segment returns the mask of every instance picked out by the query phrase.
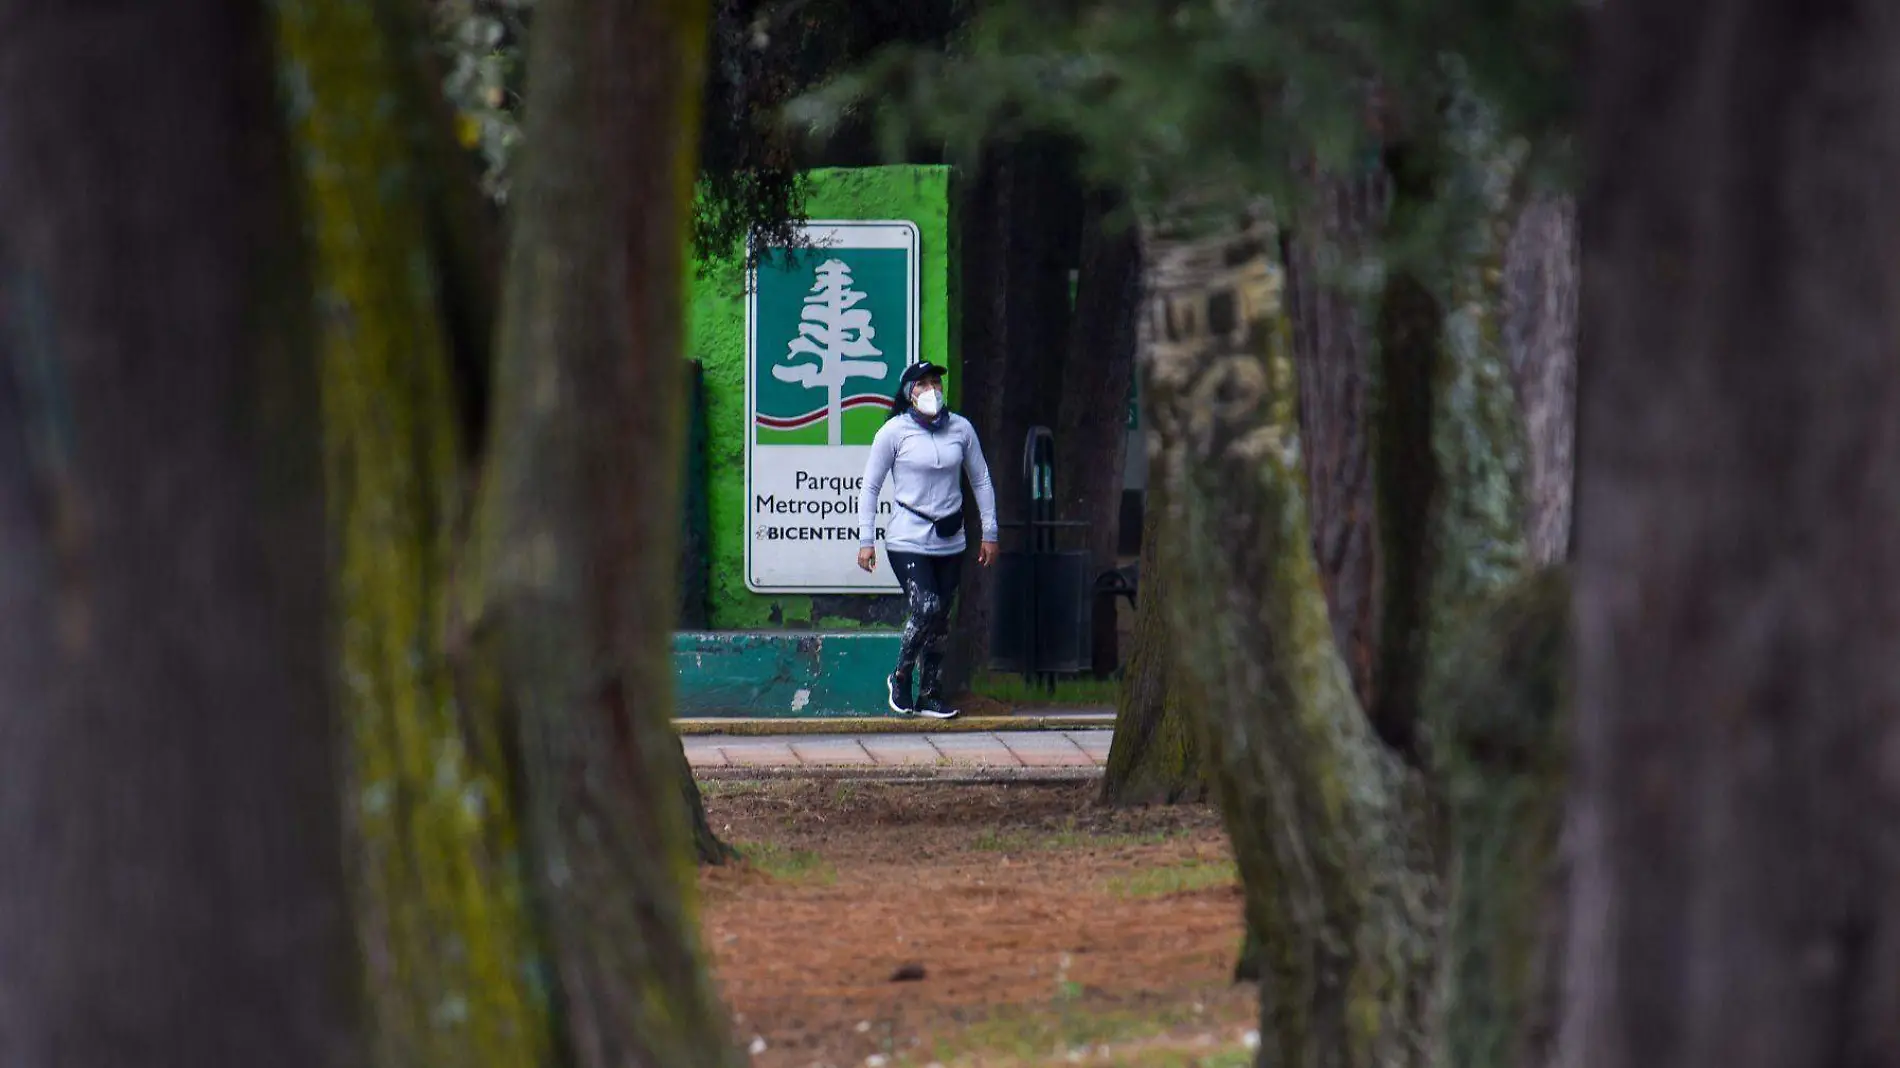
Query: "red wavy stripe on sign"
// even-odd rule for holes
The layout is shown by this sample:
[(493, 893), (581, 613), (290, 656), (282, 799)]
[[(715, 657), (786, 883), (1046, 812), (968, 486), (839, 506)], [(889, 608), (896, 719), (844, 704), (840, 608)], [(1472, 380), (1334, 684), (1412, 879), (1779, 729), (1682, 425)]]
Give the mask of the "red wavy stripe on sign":
[[(824, 419), (826, 414), (824, 408), (794, 417), (777, 417), (759, 414), (754, 417), (758, 425), (777, 430), (787, 430), (798, 429), (812, 425)], [(890, 398), (877, 394), (862, 394), (842, 399), (841, 408), (848, 409), (874, 406), (889, 409)]]
[(812, 425), (823, 420), (827, 414), (821, 409), (815, 412), (795, 417), (779, 418), (760, 414), (755, 417), (758, 425), (777, 430), (786, 430), (797, 429)]

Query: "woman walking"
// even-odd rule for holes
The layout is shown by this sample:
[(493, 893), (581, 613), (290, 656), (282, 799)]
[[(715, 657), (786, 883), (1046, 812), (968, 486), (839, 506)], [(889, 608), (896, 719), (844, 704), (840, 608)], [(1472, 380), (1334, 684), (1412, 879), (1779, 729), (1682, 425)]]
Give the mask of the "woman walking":
[[(976, 434), (970, 421), (947, 410), (942, 384), (943, 369), (925, 361), (909, 366), (901, 376), (890, 417), (875, 437), (865, 473), (860, 504), (861, 545), (857, 564), (867, 572), (874, 570), (878, 499), (887, 476), (891, 481), (895, 508), (886, 529), (886, 546), (892, 567), (909, 601), (897, 665), (887, 682), (889, 707), (896, 713), (950, 719), (958, 713), (946, 705), (942, 689), (942, 660), (965, 547), (959, 474), (966, 472), (979, 507), (982, 536), (977, 563), (988, 567), (997, 555), (998, 526), (993, 488)], [(912, 696), (913, 669), (916, 675), (916, 695)]]

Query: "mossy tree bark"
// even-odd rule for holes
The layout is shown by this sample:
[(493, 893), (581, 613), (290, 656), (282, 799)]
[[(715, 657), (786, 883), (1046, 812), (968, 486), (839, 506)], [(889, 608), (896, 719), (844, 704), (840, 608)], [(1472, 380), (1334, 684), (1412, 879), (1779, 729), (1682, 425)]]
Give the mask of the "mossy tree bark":
[(1209, 789), (1200, 724), (1187, 689), (1189, 677), (1178, 668), (1168, 604), (1173, 584), (1161, 549), (1170, 532), (1163, 526), (1167, 513), (1163, 487), (1151, 480), (1144, 521), (1134, 644), (1119, 693), (1119, 705), (1100, 796), (1103, 803), (1114, 805), (1168, 804), (1205, 801)]
[[(1423, 556), (1429, 602), (1419, 618), (1422, 737), (1437, 791), (1448, 811), (1447, 891), (1436, 1055), (1440, 1064), (1514, 1068), (1547, 1064), (1552, 1051), (1557, 970), (1561, 963), (1563, 867), (1559, 846), (1566, 773), (1567, 581), (1534, 547), (1553, 509), (1568, 508), (1565, 484), (1531, 476), (1568, 449), (1573, 429), (1550, 391), (1524, 388), (1514, 370), (1535, 363), (1511, 347), (1511, 306), (1497, 266), (1515, 256), (1507, 224), (1487, 228), (1478, 257), (1435, 289), (1444, 312), (1437, 371), (1430, 384), (1431, 450), (1438, 473), (1430, 500)], [(1421, 202), (1418, 170), (1395, 166), (1395, 219)], [(1543, 359), (1561, 360), (1562, 326), (1533, 322), (1538, 332), (1556, 337)], [(1499, 222), (1509, 224), (1504, 205), (1493, 205)], [(1564, 276), (1552, 273), (1544, 284), (1561, 286)], [(1541, 303), (1561, 304), (1560, 292)]]
[(1473, 609), (1449, 634), (1435, 660), (1429, 697), (1443, 742), (1436, 764), (1452, 819), (1451, 891), (1446, 924), (1440, 1063), (1488, 1068), (1540, 1068), (1553, 1063), (1564, 934), (1564, 869), (1560, 849), (1568, 760), (1569, 588), (1563, 569), (1538, 569)]
[[(345, 616), (342, 704), (351, 753), (348, 799), (377, 1060), (381, 1063), (489, 1066), (543, 1064), (555, 1049), (541, 976), (552, 969), (544, 939), (529, 920), (519, 813), (523, 804), (515, 729), (489, 648), (480, 647), (469, 622), (482, 588), (465, 544), (488, 418), (498, 260), (477, 189), (450, 132), (417, 10), (392, 2), (344, 5), (290, 0), (273, 8), (320, 295), (324, 417), (331, 519), (340, 551), (340, 605)], [(725, 851), (708, 826), (678, 742), (672, 768), (703, 859), (718, 860)]]
[[(0, 659), (13, 705), (59, 712), (47, 730), (22, 730), (6, 748), (19, 813), (56, 781), (64, 833), (8, 847), (36, 877), (6, 884), (9, 960), (34, 971), (0, 1005), (7, 1060), (43, 1060), (50, 1041), (74, 1064), (104, 1063), (89, 1043), (132, 1040), (189, 1064), (248, 1062), (333, 1066), (358, 1060), (339, 853), (334, 738), (325, 701), (335, 674), (322, 535), (324, 482), (340, 555), (344, 677), (358, 870), (380, 1059), (390, 1063), (543, 1064), (553, 1048), (528, 988), (533, 962), (509, 868), (511, 736), (486, 670), (455, 686), (446, 653), (456, 516), (483, 396), (458, 377), (485, 364), (484, 258), (471, 253), (414, 48), (399, 7), (285, 3), (269, 18), (238, 5), (127, 15), (84, 49), (57, 17), (29, 19), (0, 71), (23, 82), (0, 151), (8, 155), (8, 281), (11, 369), (2, 375), (0, 534), (13, 558), (65, 565), (0, 587), (16, 619), (48, 612), (63, 621)], [(322, 371), (312, 361), (288, 166), (296, 158), (321, 307)], [(291, 122), (291, 153), (274, 138), (272, 39)], [(138, 908), (117, 901), (102, 866), (142, 872)], [(679, 1024), (628, 1014), (628, 1025), (672, 1035)], [(88, 130), (87, 151), (60, 142), (74, 129)], [(678, 985), (680, 974), (656, 968), (648, 980)]]
[(1443, 1064), (1501, 1068), (1541, 1068), (1561, 1062), (1557, 1041), (1570, 860), (1564, 848), (1563, 801), (1569, 778), (1569, 593), (1564, 558), (1569, 541), (1576, 305), (1575, 238), (1563, 200), (1538, 197), (1519, 210), (1501, 247), (1503, 348), (1525, 443), (1517, 479), (1522, 501), (1522, 543), (1528, 574), (1453, 623), (1435, 660), (1429, 705), (1440, 720), (1438, 766), (1452, 814), (1454, 887), (1447, 919)]
[[(1203, 734), (1195, 699), (1188, 693), (1193, 678), (1178, 666), (1169, 603), (1173, 586), (1171, 556), (1161, 551), (1173, 533), (1165, 525), (1168, 513), (1165, 481), (1151, 476), (1146, 490), (1133, 644), (1118, 692), (1117, 716), (1100, 799), (1110, 805), (1198, 802), (1209, 797), (1209, 779)], [(1141, 312), (1139, 278), (1129, 308), (1135, 353), (1152, 344), (1151, 323)], [(1144, 414), (1143, 425), (1152, 438), (1152, 418)], [(1139, 244), (1139, 230), (1132, 237)]]
[[(1380, 647), (1381, 601), (1379, 512), (1373, 466), (1375, 355), (1372, 299), (1347, 285), (1350, 264), (1370, 252), (1385, 224), (1390, 193), (1383, 167), (1352, 177), (1312, 173), (1307, 184), (1312, 198), (1301, 206), (1294, 225), (1279, 231), (1279, 264), (1282, 271), (1287, 341), (1297, 387), (1296, 413), (1313, 556), (1336, 644), (1360, 706), (1373, 706)], [(1250, 926), (1234, 970), (1238, 981), (1261, 978), (1262, 935)]]
[[(572, 1064), (585, 1068), (725, 1066), (741, 1063), (701, 959), (692, 896), (692, 842), (675, 776), (679, 743), (671, 728), (669, 640), (673, 620), (684, 285), (708, 10), (703, 0), (545, 0), (537, 10), (525, 131), (533, 148), (516, 180), (489, 473), (480, 522), (485, 567), (481, 622), (500, 659), (505, 697), (519, 718), (536, 901), (554, 947), (557, 1032)], [(630, 41), (641, 44), (639, 63), (625, 58)]]
[(1569, 585), (1564, 565), (1570, 523), (1577, 282), (1574, 230), (1564, 198), (1539, 196), (1501, 211), (1482, 262), (1500, 266), (1494, 277), (1468, 279), (1454, 310), (1452, 370), (1441, 386), (1443, 419), (1490, 431), (1440, 437), (1440, 463), (1467, 476), (1446, 480), (1444, 509), (1464, 522), (1446, 527), (1451, 545), (1441, 582), (1452, 595), (1454, 612), (1436, 624), (1428, 694), (1436, 768), (1451, 811), (1451, 910), (1447, 918), (1442, 1064), (1536, 1068), (1553, 1063), (1564, 953), (1568, 867), (1562, 830), (1569, 755)]
[[(1503, 353), (1491, 339), (1491, 297), (1474, 269), (1435, 289), (1401, 268), (1390, 273), (1377, 304), (1371, 451), (1385, 556), (1407, 555), (1407, 581), (1382, 586), (1380, 660), (1396, 647), (1409, 664), (1375, 670), (1373, 708), (1361, 703), (1345, 665), (1311, 550), (1320, 538), (1305, 516), (1302, 457), (1293, 366), (1274, 334), (1279, 292), (1264, 224), (1242, 232), (1152, 242), (1154, 354), (1143, 363), (1157, 437), (1155, 478), (1165, 486), (1178, 574), (1219, 575), (1170, 597), (1177, 645), (1207, 709), (1216, 784), (1248, 891), (1248, 919), (1263, 996), (1263, 1064), (1372, 1065), (1442, 1063), (1520, 1065), (1542, 1038), (1523, 1023), (1540, 992), (1511, 986), (1526, 973), (1548, 977), (1550, 879), (1562, 761), (1559, 706), (1564, 600), (1562, 580), (1524, 569), (1524, 508), (1512, 464), (1523, 439)], [(1392, 160), (1395, 217), (1425, 202), (1431, 190), (1405, 159)], [(1440, 1019), (1441, 1007), (1476, 1024)]]
[(331, 713), (335, 658), (324, 536), (318, 393), (284, 129), (273, 105), (270, 28), (258, 6), (191, 0), (167, 5), (0, 5), (8, 31), (0, 46), (0, 422), (0, 947), (0, 1063), (104, 1068), (133, 1061), (158, 1068), (237, 1064), (332, 1068), (358, 1063), (357, 999), (335, 783), (340, 756)]
[(508, 722), (483, 687), (459, 686), (454, 666), (457, 585), (466, 585), (460, 543), (473, 481), (470, 394), (457, 388), (458, 368), (487, 378), (493, 278), (481, 267), (479, 220), (444, 218), (463, 184), (431, 143), (430, 87), (410, 45), (422, 35), (400, 6), (287, 0), (274, 8), (288, 114), (297, 149), (321, 312), (322, 390), (330, 519), (339, 553), (338, 605), (343, 621), (341, 712), (350, 749), (346, 792), (376, 1060), (387, 1065), (508, 1066), (543, 1063), (550, 1048), (544, 1009), (528, 983), (539, 958), (524, 910)]
[(1182, 581), (1169, 599), (1178, 651), (1206, 711), (1216, 787), (1247, 889), (1247, 919), (1262, 943), (1261, 1065), (1422, 1065), (1427, 1050), (1424, 1020), (1434, 962), (1438, 881), (1424, 778), (1375, 735), (1340, 658), (1317, 575), (1302, 498), (1292, 365), (1275, 341), (1281, 282), (1270, 257), (1274, 236), (1258, 217), (1234, 233), (1179, 238), (1158, 231), (1149, 245), (1154, 343), (1143, 370), (1159, 447), (1151, 474), (1163, 481), (1174, 536), (1163, 542)]
[(1564, 1028), (1587, 1068), (1899, 1064), (1900, 854), (1894, 847), (1895, 752), (1900, 752), (1900, 447), (1893, 416), (1900, 398), (1900, 272), (1888, 177), (1900, 161), (1899, 19), (1886, 3), (1780, 3), (1606, 6), (1600, 13), (1581, 205), (1583, 284), (1576, 556), (1577, 856)]

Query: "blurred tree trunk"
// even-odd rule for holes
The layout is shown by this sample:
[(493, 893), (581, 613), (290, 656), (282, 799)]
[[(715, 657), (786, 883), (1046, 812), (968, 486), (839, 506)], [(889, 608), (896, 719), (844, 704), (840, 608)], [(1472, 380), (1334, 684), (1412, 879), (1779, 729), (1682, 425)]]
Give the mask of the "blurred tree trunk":
[(1447, 784), (1454, 828), (1451, 909), (1447, 921), (1445, 1063), (1485, 1068), (1540, 1068), (1555, 1063), (1566, 925), (1569, 860), (1562, 831), (1569, 758), (1569, 583), (1563, 559), (1569, 541), (1577, 283), (1575, 237), (1566, 200), (1536, 197), (1517, 212), (1503, 241), (1500, 306), (1504, 341), (1524, 443), (1521, 534), (1529, 575), (1454, 627), (1437, 659), (1431, 706), (1444, 725), (1437, 767)]
[(285, 141), (274, 103), (269, 28), (258, 6), (198, 1), (161, 5), (4, 5), (7, 32), (0, 54), (0, 386), (0, 856), (0, 1063), (95, 1068), (131, 1063), (167, 1068), (246, 1064), (335, 1068), (360, 1062), (346, 882), (335, 788), (340, 759), (329, 699), (336, 670), (323, 521), (318, 392)]
[[(1380, 529), (1373, 461), (1375, 354), (1371, 300), (1349, 287), (1347, 273), (1354, 259), (1368, 254), (1384, 228), (1389, 192), (1382, 169), (1354, 178), (1314, 174), (1307, 185), (1313, 197), (1279, 238), (1287, 334), (1297, 390), (1296, 414), (1313, 555), (1335, 642), (1359, 705), (1373, 707), (1380, 645)], [(1236, 980), (1259, 980), (1265, 946), (1261, 933), (1250, 926), (1235, 967)]]
[(686, 426), (682, 436), (684, 447), (681, 468), (681, 531), (676, 580), (679, 599), (675, 626), (681, 630), (710, 630), (710, 533), (708, 512), (706, 451), (707, 435), (705, 404), (704, 369), (697, 360), (688, 360), (685, 387)]
[(1573, 510), (1578, 279), (1575, 203), (1567, 196), (1540, 195), (1532, 197), (1519, 212), (1508, 239), (1503, 260), (1503, 326), (1515, 390), (1526, 433), (1526, 488), (1528, 548), (1532, 561), (1545, 567), (1558, 564), (1569, 558)]
[[(1080, 258), (1066, 363), (1058, 388), (1056, 429), (1060, 468), (1055, 484), (1059, 517), (1088, 523), (1087, 540), (1095, 575), (1117, 568), (1122, 490), (1125, 481), (1128, 401), (1135, 371), (1141, 275), (1139, 234), (1132, 220), (1113, 217), (1123, 199), (1111, 191), (1094, 190), (1087, 196), (1083, 219)], [(1119, 664), (1115, 602), (1098, 599), (1093, 619), (1092, 664), (1097, 677), (1111, 677)]]
[(458, 182), (459, 159), (420, 56), (420, 15), (399, 5), (288, 0), (274, 7), (281, 69), (297, 71), (304, 91), (285, 96), (297, 149), (321, 308), (322, 390), (329, 510), (339, 566), (337, 602), (343, 621), (341, 709), (351, 756), (343, 797), (349, 817), (376, 1063), (505, 1068), (543, 1063), (551, 1048), (545, 1008), (530, 987), (538, 940), (525, 915), (510, 725), (488, 692), (457, 673), (457, 600), (470, 580), (461, 557), (478, 445), (466, 437), (482, 423), (496, 278), (472, 177)]
[(1270, 256), (1275, 238), (1262, 222), (1231, 233), (1187, 238), (1156, 231), (1149, 246), (1154, 341), (1145, 371), (1156, 442), (1150, 478), (1165, 485), (1168, 566), (1200, 580), (1173, 586), (1168, 600), (1181, 665), (1190, 670), (1207, 717), (1215, 784), (1247, 891), (1247, 920), (1262, 942), (1260, 1065), (1422, 1065), (1426, 1046), (1424, 1016), (1433, 964), (1437, 878), (1423, 777), (1380, 740), (1356, 699), (1333, 637), (1299, 488), (1294, 371), (1274, 339), (1281, 283)]
[[(1558, 727), (1565, 596), (1561, 578), (1524, 569), (1523, 509), (1510, 461), (1522, 438), (1504, 355), (1489, 339), (1493, 302), (1473, 268), (1431, 287), (1403, 261), (1389, 271), (1376, 305), (1373, 424), (1355, 431), (1368, 437), (1385, 555), (1405, 554), (1410, 575), (1381, 589), (1379, 659), (1402, 647), (1408, 669), (1375, 666), (1373, 707), (1361, 703), (1343, 659), (1313, 554), (1316, 536), (1305, 515), (1295, 368), (1275, 334), (1280, 292), (1265, 225), (1209, 237), (1150, 235), (1155, 346), (1144, 364), (1156, 443), (1151, 480), (1164, 485), (1174, 573), (1221, 577), (1174, 588), (1169, 599), (1178, 651), (1207, 719), (1214, 779), (1247, 890), (1250, 956), (1262, 983), (1262, 1064), (1417, 1066), (1452, 1048), (1437, 1006), (1474, 1015), (1506, 1037), (1488, 1046), (1465, 1030), (1461, 1050), (1516, 1051), (1523, 1003), (1488, 1004), (1478, 995), (1508, 982), (1536, 955), (1536, 937), (1497, 943), (1543, 917), (1554, 799), (1563, 787)], [(1431, 201), (1436, 176), (1409, 146), (1388, 154), (1392, 225), (1404, 226)], [(1443, 1063), (1516, 1064), (1503, 1056)]]
[(1299, 401), (1298, 420), (1313, 550), (1334, 634), (1360, 706), (1367, 708), (1380, 738), (1414, 761), (1420, 760), (1418, 733), (1432, 571), (1430, 530), (1438, 468), (1430, 448), (1445, 319), (1436, 297), (1422, 281), (1403, 270), (1394, 270), (1376, 295), (1354, 293), (1349, 274), (1392, 228), (1392, 214), (1400, 205), (1425, 203), (1434, 193), (1436, 163), (1412, 146), (1388, 146), (1383, 163), (1357, 176), (1316, 175), (1311, 179), (1312, 203), (1299, 214), (1298, 229), (1281, 239)]
[[(951, 385), (962, 414), (976, 427), (993, 479), (1002, 518), (1023, 521), (1022, 446), (1030, 426), (1055, 424), (1061, 370), (1068, 350), (1069, 274), (1079, 238), (1081, 195), (1069, 148), (1052, 137), (1040, 136), (987, 147), (960, 193), (957, 207), (962, 274), (960, 290), (962, 383)], [(950, 640), (946, 685), (950, 694), (963, 691), (988, 668), (991, 611), (997, 570), (967, 566)], [(1059, 483), (1069, 477), (1073, 456), (1066, 448), (1057, 458)], [(966, 513), (974, 520), (976, 503), (966, 495)], [(941, 363), (943, 353), (923, 355)]]
[[(1388, 266), (1374, 316), (1376, 350), (1372, 443), (1378, 536), (1378, 627), (1370, 700), (1364, 705), (1379, 737), (1409, 762), (1424, 764), (1425, 689), (1435, 623), (1456, 612), (1466, 593), (1439, 568), (1444, 563), (1454, 570), (1470, 567), (1466, 559), (1441, 560), (1448, 532), (1435, 529), (1441, 514), (1458, 515), (1453, 501), (1441, 500), (1440, 419), (1451, 414), (1440, 409), (1456, 395), (1439, 384), (1453, 372), (1442, 292), (1413, 268)], [(1437, 199), (1444, 169), (1440, 146), (1412, 141), (1386, 144), (1383, 169), (1391, 191), (1388, 234), (1400, 234)], [(1516, 531), (1497, 532), (1508, 540)]]
[[(364, 948), (379, 1063), (498, 1066), (542, 1064), (555, 1047), (538, 973), (552, 966), (528, 913), (523, 871), (519, 753), (491, 649), (480, 646), (470, 624), (483, 592), (465, 543), (487, 424), (499, 260), (468, 162), (452, 139), (418, 13), (400, 4), (345, 5), (289, 0), (276, 7), (282, 62), (296, 70), (307, 92), (288, 96), (323, 302), (323, 390), (332, 520), (340, 550), (345, 711), (352, 751), (349, 791)], [(674, 767), (703, 856), (724, 855), (697, 808), (697, 792), (676, 741)]]
[(1378, 629), (1378, 533), (1372, 461), (1372, 388), (1374, 352), (1368, 301), (1348, 289), (1336, 257), (1364, 255), (1381, 231), (1388, 204), (1382, 174), (1357, 179), (1317, 178), (1311, 183), (1313, 202), (1300, 216), (1294, 229), (1282, 234), (1280, 253), (1285, 272), (1286, 309), (1298, 389), (1298, 421), (1315, 560), (1328, 604), (1335, 639), (1361, 705), (1372, 704)]
[(1900, 163), (1899, 21), (1886, 3), (1764, 3), (1607, 6), (1599, 15), (1596, 78), (1586, 133), (1577, 515), (1577, 858), (1564, 1026), (1572, 1064), (1590, 1068), (1900, 1064), (1900, 860), (1892, 836), (1900, 721), (1900, 446), (1894, 417), (1900, 401), (1900, 274), (1889, 178)]
[[(1523, 470), (1549, 461), (1548, 450), (1568, 449), (1569, 428), (1544, 407), (1539, 392), (1514, 390), (1513, 366), (1527, 363), (1509, 344), (1511, 304), (1501, 278), (1525, 249), (1511, 246), (1509, 204), (1494, 204), (1495, 223), (1478, 234), (1478, 256), (1433, 288), (1445, 307), (1437, 370), (1428, 382), (1412, 385), (1411, 396), (1431, 393), (1430, 405), (1410, 418), (1429, 421), (1434, 480), (1415, 510), (1427, 516), (1424, 539), (1406, 532), (1412, 524), (1386, 523), (1387, 539), (1423, 541), (1412, 550), (1425, 597), (1415, 628), (1419, 721), (1430, 744), (1422, 753), (1444, 811), (1447, 901), (1441, 945), (1437, 1063), (1475, 1068), (1528, 1068), (1545, 1064), (1550, 1053), (1562, 915), (1561, 800), (1566, 784), (1567, 578), (1531, 550), (1540, 519), (1561, 495), (1557, 490), (1533, 501)], [(1484, 166), (1484, 161), (1391, 158), (1396, 226), (1426, 203), (1423, 164), (1444, 169)], [(1382, 392), (1398, 383), (1389, 352), (1382, 356)], [(1381, 493), (1387, 517), (1403, 516), (1402, 508)], [(1382, 402), (1382, 429), (1394, 425), (1394, 413)], [(1533, 442), (1525, 428), (1543, 419), (1543, 433)], [(1415, 464), (1428, 450), (1406, 449)]]
[[(1163, 549), (1174, 533), (1163, 526), (1168, 513), (1165, 481), (1150, 474), (1144, 507), (1133, 645), (1118, 693), (1117, 715), (1100, 798), (1111, 806), (1205, 801), (1210, 791), (1205, 742), (1194, 697), (1187, 691), (1193, 677), (1177, 665), (1170, 604), (1174, 583), (1169, 572), (1173, 555)], [(1153, 344), (1151, 318), (1139, 314), (1141, 278), (1136, 278), (1136, 291), (1130, 298), (1135, 354)], [(1153, 420), (1144, 413), (1142, 427), (1150, 429)], [(1133, 234), (1139, 258), (1140, 233)], [(1152, 363), (1145, 358), (1136, 361), (1144, 368)]]
[[(583, 1067), (737, 1065), (723, 1012), (703, 968), (692, 899), (690, 828), (676, 778), (680, 742), (672, 731), (668, 645), (674, 617), (684, 284), (708, 12), (706, 4), (632, 0), (547, 0), (537, 9), (525, 130), (532, 146), (516, 182), (489, 475), (480, 523), (486, 568), (482, 622), (502, 664), (504, 696), (519, 717), (535, 897), (554, 948), (558, 1031), (572, 1064)], [(641, 45), (639, 62), (626, 61), (630, 41)]]
[(1564, 938), (1565, 864), (1561, 849), (1564, 792), (1568, 782), (1569, 594), (1567, 575), (1558, 568), (1537, 569), (1473, 609), (1440, 643), (1429, 702), (1443, 738), (1435, 763), (1450, 808), (1452, 828), (1449, 901), (1444, 937), (1442, 1045), (1437, 1063), (1475, 1068), (1542, 1068), (1553, 1063)]

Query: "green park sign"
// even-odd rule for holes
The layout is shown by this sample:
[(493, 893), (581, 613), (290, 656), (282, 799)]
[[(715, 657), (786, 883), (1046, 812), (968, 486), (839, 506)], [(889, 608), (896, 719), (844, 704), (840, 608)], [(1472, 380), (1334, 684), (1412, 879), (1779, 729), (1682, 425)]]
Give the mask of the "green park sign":
[(747, 408), (747, 588), (758, 593), (892, 593), (897, 587), (887, 567), (868, 574), (855, 567), (858, 536), (857, 502), (871, 443), (886, 416), (902, 369), (919, 359), (919, 236), (917, 226), (905, 221), (833, 221), (807, 223), (797, 248), (761, 248), (747, 279), (746, 334)]

